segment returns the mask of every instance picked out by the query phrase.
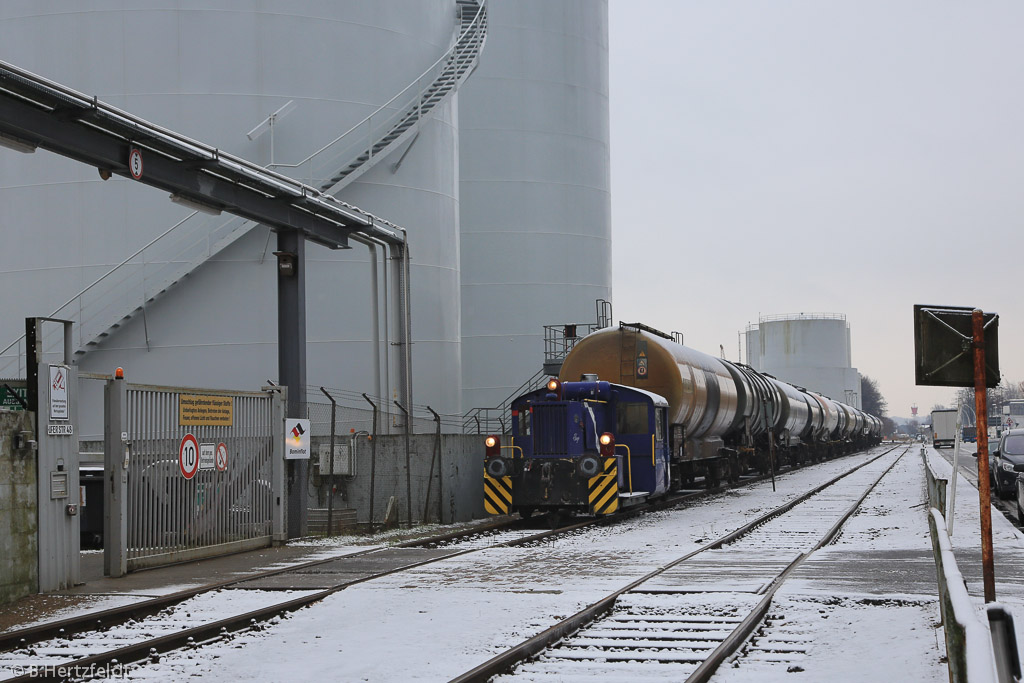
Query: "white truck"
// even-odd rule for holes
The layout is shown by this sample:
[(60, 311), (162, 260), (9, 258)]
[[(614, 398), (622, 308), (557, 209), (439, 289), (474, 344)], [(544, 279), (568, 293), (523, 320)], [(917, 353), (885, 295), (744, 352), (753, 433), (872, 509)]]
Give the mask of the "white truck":
[(940, 409), (931, 412), (933, 443), (933, 447), (937, 448), (944, 447), (953, 447), (955, 443), (956, 433), (957, 409)]

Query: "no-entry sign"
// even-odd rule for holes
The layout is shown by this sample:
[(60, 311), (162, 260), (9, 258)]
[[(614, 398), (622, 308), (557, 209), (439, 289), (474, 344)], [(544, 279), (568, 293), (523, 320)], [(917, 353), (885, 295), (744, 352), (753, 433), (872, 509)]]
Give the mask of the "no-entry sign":
[(186, 479), (193, 479), (199, 468), (199, 445), (195, 436), (189, 433), (182, 438), (179, 449), (179, 466), (182, 476)]

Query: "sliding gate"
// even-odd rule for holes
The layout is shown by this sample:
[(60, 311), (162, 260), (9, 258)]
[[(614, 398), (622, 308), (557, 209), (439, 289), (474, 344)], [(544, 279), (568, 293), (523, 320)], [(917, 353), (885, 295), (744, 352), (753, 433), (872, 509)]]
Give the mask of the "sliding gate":
[(106, 471), (109, 486), (105, 538), (105, 573), (115, 577), (132, 570), (268, 546), (276, 538), (283, 538), (283, 446), (284, 408), (283, 391), (273, 387), (264, 392), (230, 392), (128, 384), (116, 378), (107, 384)]

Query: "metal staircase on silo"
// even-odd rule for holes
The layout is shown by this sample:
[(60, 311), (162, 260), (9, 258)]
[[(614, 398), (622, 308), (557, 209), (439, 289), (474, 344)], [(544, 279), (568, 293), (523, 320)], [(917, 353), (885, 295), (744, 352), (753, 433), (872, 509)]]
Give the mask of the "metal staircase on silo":
[[(65, 302), (47, 317), (74, 321), (73, 332), (76, 358), (80, 358), (130, 320), (141, 315), (148, 346), (148, 327), (145, 320), (147, 307), (192, 273), (199, 266), (256, 227), (257, 223), (234, 216), (213, 216), (197, 211), (175, 224)], [(327, 193), (335, 194), (407, 142), (414, 143), (420, 125), (435, 109), (452, 95), (476, 67), (486, 39), (486, 0), (456, 0), (458, 23), (449, 49), (428, 69), (394, 97), (363, 120), (297, 164), (275, 164), (276, 168), (293, 168), (292, 176)], [(24, 335), (0, 351), (0, 375), (22, 371)], [(125, 292), (139, 292), (126, 306)]]

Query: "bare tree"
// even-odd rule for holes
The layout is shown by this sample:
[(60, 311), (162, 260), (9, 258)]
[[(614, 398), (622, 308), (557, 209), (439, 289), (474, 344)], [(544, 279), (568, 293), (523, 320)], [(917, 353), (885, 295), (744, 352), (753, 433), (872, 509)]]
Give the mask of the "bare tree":
[(881, 394), (876, 381), (865, 375), (861, 377), (861, 397), (862, 409), (866, 412), (880, 418), (885, 417), (887, 413), (887, 403)]
[[(1002, 407), (1008, 400), (1024, 398), (1024, 383), (1004, 379), (997, 386), (986, 390), (986, 398), (989, 416), (998, 420), (1002, 413)], [(968, 406), (972, 413), (975, 409), (975, 393), (973, 388), (966, 387), (956, 391), (955, 399), (960, 401), (961, 405)]]

